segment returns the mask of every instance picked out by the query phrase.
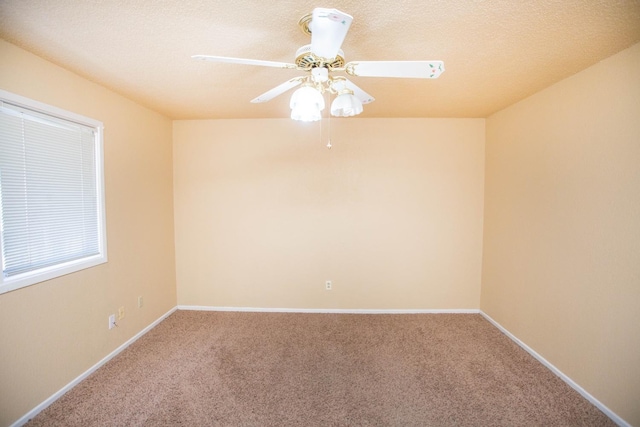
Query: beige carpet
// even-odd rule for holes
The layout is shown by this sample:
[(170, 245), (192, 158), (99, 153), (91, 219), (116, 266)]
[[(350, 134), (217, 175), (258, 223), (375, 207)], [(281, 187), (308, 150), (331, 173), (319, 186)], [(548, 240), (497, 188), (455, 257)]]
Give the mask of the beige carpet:
[(28, 426), (406, 426), (608, 426), (613, 422), (479, 315), (469, 314), (375, 315), (209, 312), (177, 311), (135, 343), (34, 418)]

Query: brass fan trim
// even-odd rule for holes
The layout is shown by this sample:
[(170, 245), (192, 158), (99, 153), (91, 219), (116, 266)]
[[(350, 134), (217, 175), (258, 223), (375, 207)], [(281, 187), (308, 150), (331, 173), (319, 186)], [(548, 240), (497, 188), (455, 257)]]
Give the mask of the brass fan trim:
[(298, 24), (303, 32), (304, 33), (310, 36), (311, 36), (311, 30), (309, 27), (310, 22), (311, 24), (312, 18), (312, 13), (309, 13), (305, 15), (299, 20)]
[(343, 68), (345, 64), (345, 60), (342, 56), (338, 55), (332, 60), (327, 60), (323, 58), (320, 58), (310, 52), (306, 52), (296, 57), (295, 62), (296, 66), (300, 69), (309, 70), (313, 68), (324, 67), (330, 70), (338, 69), (339, 68)]

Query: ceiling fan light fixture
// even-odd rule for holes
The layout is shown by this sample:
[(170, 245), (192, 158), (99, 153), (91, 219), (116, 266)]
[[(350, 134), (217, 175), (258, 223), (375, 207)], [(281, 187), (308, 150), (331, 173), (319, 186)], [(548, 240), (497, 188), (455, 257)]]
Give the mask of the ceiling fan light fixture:
[(348, 90), (339, 94), (334, 100), (331, 105), (331, 115), (338, 117), (351, 117), (359, 114), (363, 112), (363, 106), (361, 101), (354, 95), (352, 91)]
[(311, 106), (312, 107), (299, 106), (291, 110), (291, 119), (298, 121), (309, 122), (313, 122), (318, 121), (322, 118), (321, 112), (318, 108)]
[(321, 120), (321, 112), (325, 107), (325, 103), (324, 98), (320, 92), (311, 86), (306, 85), (296, 90), (293, 94), (290, 101), (291, 117), (294, 120), (309, 122)]

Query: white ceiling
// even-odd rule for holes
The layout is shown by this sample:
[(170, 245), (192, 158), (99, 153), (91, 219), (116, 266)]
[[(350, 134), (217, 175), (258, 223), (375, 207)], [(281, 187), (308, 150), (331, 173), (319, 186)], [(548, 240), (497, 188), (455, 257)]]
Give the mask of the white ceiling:
[(343, 46), (346, 60), (443, 60), (447, 71), (435, 80), (350, 77), (352, 81), (377, 99), (358, 117), (485, 117), (640, 41), (640, 0), (425, 0), (371, 1), (339, 0), (322, 4), (305, 0), (238, 0), (234, 2), (211, 0), (0, 0), (0, 37), (175, 119), (288, 117), (289, 93), (264, 104), (249, 104), (250, 99), (303, 72), (289, 70), (191, 60), (193, 53), (293, 62), (297, 48), (311, 41), (298, 27), (298, 20), (316, 7), (334, 7), (355, 17)]

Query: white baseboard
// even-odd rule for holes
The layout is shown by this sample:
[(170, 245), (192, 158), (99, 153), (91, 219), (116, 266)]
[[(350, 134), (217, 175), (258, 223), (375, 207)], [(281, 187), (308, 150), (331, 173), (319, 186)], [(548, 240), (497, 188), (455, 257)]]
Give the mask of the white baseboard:
[(624, 427), (631, 427), (631, 425), (590, 394), (569, 377), (522, 341), (516, 337), (501, 325), (484, 312), (480, 310), (479, 313), (488, 321), (502, 332), (546, 367), (600, 410), (619, 426)]
[(174, 307), (134, 336), (120, 346), (79, 376), (73, 380), (51, 396), (13, 423), (10, 427), (15, 427), (22, 426), (39, 413), (44, 410), (68, 391), (110, 360), (152, 329), (167, 317), (176, 311), (177, 307)]
[(480, 313), (480, 309), (313, 309), (291, 308), (270, 308), (248, 307), (235, 307), (205, 306), (178, 305), (177, 308), (181, 310), (210, 311), (241, 312), (258, 312), (281, 313), (322, 313), (345, 314), (428, 314), (447, 313), (454, 314), (458, 313), (469, 314), (476, 314)]

